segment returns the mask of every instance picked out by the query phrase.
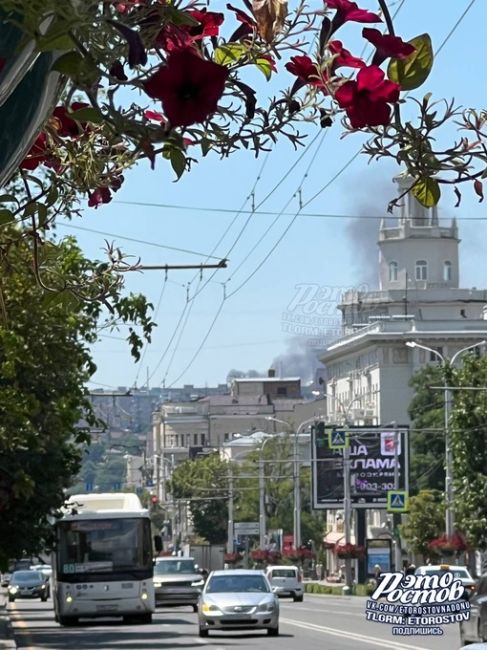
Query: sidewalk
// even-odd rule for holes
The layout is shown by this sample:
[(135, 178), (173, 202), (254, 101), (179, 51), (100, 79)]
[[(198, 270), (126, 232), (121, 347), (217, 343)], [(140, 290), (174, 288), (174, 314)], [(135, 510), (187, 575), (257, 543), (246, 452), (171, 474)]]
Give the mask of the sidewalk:
[(10, 618), (7, 609), (7, 597), (6, 590), (0, 587), (0, 650), (16, 650), (17, 646), (14, 640), (13, 633), (10, 622)]

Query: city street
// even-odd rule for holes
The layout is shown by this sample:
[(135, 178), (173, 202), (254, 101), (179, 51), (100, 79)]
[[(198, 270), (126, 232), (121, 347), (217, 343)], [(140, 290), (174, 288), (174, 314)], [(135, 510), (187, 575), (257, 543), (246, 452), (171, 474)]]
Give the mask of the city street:
[(23, 600), (9, 606), (18, 647), (27, 650), (180, 650), (208, 646), (214, 650), (324, 650), (356, 650), (360, 648), (386, 648), (390, 650), (456, 650), (460, 647), (458, 626), (444, 626), (444, 635), (440, 637), (393, 637), (389, 625), (376, 624), (367, 622), (364, 615), (365, 598), (342, 598), (306, 594), (304, 603), (296, 603), (286, 600), (281, 601), (280, 637), (274, 638), (268, 637), (265, 632), (212, 634), (206, 639), (198, 638), (196, 616), (186, 607), (166, 609), (158, 609), (152, 625), (138, 626), (128, 626), (115, 621), (91, 622), (72, 628), (62, 628), (53, 621), (52, 603)]

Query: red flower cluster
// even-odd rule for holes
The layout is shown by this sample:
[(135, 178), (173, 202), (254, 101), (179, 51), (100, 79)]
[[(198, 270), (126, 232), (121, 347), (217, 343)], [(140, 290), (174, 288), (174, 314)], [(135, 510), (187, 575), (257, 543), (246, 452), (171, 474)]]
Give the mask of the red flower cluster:
[(224, 556), (224, 562), (229, 564), (233, 564), (236, 563), (242, 559), (244, 557), (239, 553), (236, 552), (232, 553), (225, 553)]
[(368, 66), (360, 70), (355, 81), (347, 81), (337, 89), (335, 97), (340, 107), (345, 109), (353, 128), (362, 128), (368, 126), (388, 125), (390, 119), (391, 110), (389, 104), (398, 102), (400, 89), (399, 85), (386, 79), (383, 71), (376, 66)]
[(362, 558), (365, 554), (365, 548), (362, 546), (354, 544), (341, 544), (335, 546), (335, 552), (338, 557), (344, 559), (357, 559)]
[(327, 46), (330, 52), (334, 57), (331, 69), (333, 71), (340, 67), (346, 67), (361, 68), (366, 66), (365, 62), (361, 59), (352, 55), (348, 50), (344, 48), (342, 42), (338, 40), (334, 40), (329, 42)]
[(156, 38), (156, 43), (167, 52), (171, 52), (190, 47), (199, 41), (206, 37), (218, 36), (220, 26), (224, 20), (224, 16), (222, 13), (210, 12), (205, 9), (200, 10), (194, 9), (187, 12), (189, 16), (199, 23), (196, 25), (177, 25), (171, 24), (167, 25), (161, 30)]
[(92, 192), (88, 194), (88, 206), (91, 207), (97, 208), (99, 205), (109, 203), (112, 199), (112, 192), (118, 191), (123, 183), (124, 179), (123, 175), (119, 175), (117, 178), (113, 179), (109, 186), (101, 186), (97, 188)]
[(317, 64), (312, 61), (311, 58), (305, 55), (300, 55), (291, 57), (291, 60), (285, 65), (286, 69), (298, 78), (296, 83), (294, 84), (293, 91), (294, 92), (304, 85), (309, 84), (326, 92), (326, 88), (327, 76), (325, 72), (320, 70)]
[(227, 68), (210, 61), (203, 60), (192, 47), (172, 52), (169, 56), (165, 65), (161, 65), (157, 70), (144, 84), (144, 90), (150, 97), (161, 101), (165, 114), (173, 127), (181, 126), (183, 127), (206, 120), (210, 115), (216, 111), (219, 100), (223, 94), (229, 72)]
[(257, 30), (257, 25), (255, 21), (247, 14), (241, 10), (229, 4), (225, 6), (231, 11), (235, 12), (236, 18), (241, 24), (237, 29), (232, 35), (229, 40), (231, 42), (235, 42), (252, 33)]
[(430, 542), (428, 546), (431, 552), (439, 554), (446, 553), (453, 553), (465, 551), (467, 548), (467, 544), (465, 538), (459, 533), (454, 533), (449, 537), (445, 534), (444, 534)]
[(87, 128), (87, 124), (76, 121), (70, 117), (70, 113), (72, 113), (89, 106), (89, 104), (80, 102), (74, 102), (72, 103), (69, 113), (67, 108), (63, 106), (59, 106), (54, 109), (53, 116), (59, 120), (60, 126), (57, 131), (58, 135), (62, 137), (78, 138)]

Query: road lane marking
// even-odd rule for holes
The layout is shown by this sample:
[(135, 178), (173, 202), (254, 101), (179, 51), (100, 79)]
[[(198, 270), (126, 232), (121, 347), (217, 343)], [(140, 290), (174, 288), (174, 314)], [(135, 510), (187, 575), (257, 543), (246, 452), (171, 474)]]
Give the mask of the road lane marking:
[(351, 632), (347, 632), (337, 629), (310, 623), (305, 623), (291, 619), (280, 617), (280, 622), (305, 629), (313, 629), (313, 630), (340, 637), (359, 641), (373, 645), (390, 649), (396, 648), (399, 650), (431, 650), (421, 646), (416, 646), (400, 643), (390, 640), (384, 639), (380, 639), (366, 635)]
[[(302, 610), (306, 613), (309, 612), (313, 612), (335, 616), (338, 614), (334, 611), (327, 612), (326, 609), (315, 609), (310, 607), (306, 607), (306, 608)], [(365, 610), (361, 613), (352, 613), (347, 611), (346, 614), (347, 617), (352, 616), (361, 618), (366, 621), (365, 614)], [(297, 612), (296, 611), (296, 607), (291, 607), (293, 613)], [(283, 609), (287, 609), (285, 606)]]
[(22, 630), (21, 634), (23, 638), (29, 645), (27, 646), (22, 646), (23, 650), (36, 650), (36, 648), (30, 644), (34, 641), (33, 640), (29, 630), (27, 622), (21, 618), (21, 611), (17, 609), (15, 602), (11, 604), (8, 610), (10, 613), (10, 617), (12, 624), (13, 629), (20, 628)]

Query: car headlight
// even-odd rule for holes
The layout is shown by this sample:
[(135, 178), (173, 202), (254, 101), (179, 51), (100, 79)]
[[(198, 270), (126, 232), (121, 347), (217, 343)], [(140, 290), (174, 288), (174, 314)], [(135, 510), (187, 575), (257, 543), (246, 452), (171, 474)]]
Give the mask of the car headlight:
[(204, 580), (202, 579), (192, 582), (191, 585), (193, 587), (202, 587), (204, 584)]
[(270, 612), (274, 611), (275, 607), (275, 606), (274, 602), (267, 602), (262, 604), (257, 607), (257, 611), (262, 612)]
[(8, 590), (10, 593), (15, 594), (18, 590), (19, 589), (15, 586), (9, 586)]
[(154, 587), (156, 588), (160, 588), (162, 585), (162, 583), (160, 582), (154, 582)]
[(201, 607), (202, 612), (205, 614), (217, 615), (221, 615), (222, 613), (221, 611), (216, 605), (207, 603), (203, 603)]
[(41, 589), (46, 589), (46, 585), (44, 582), (41, 586)]

